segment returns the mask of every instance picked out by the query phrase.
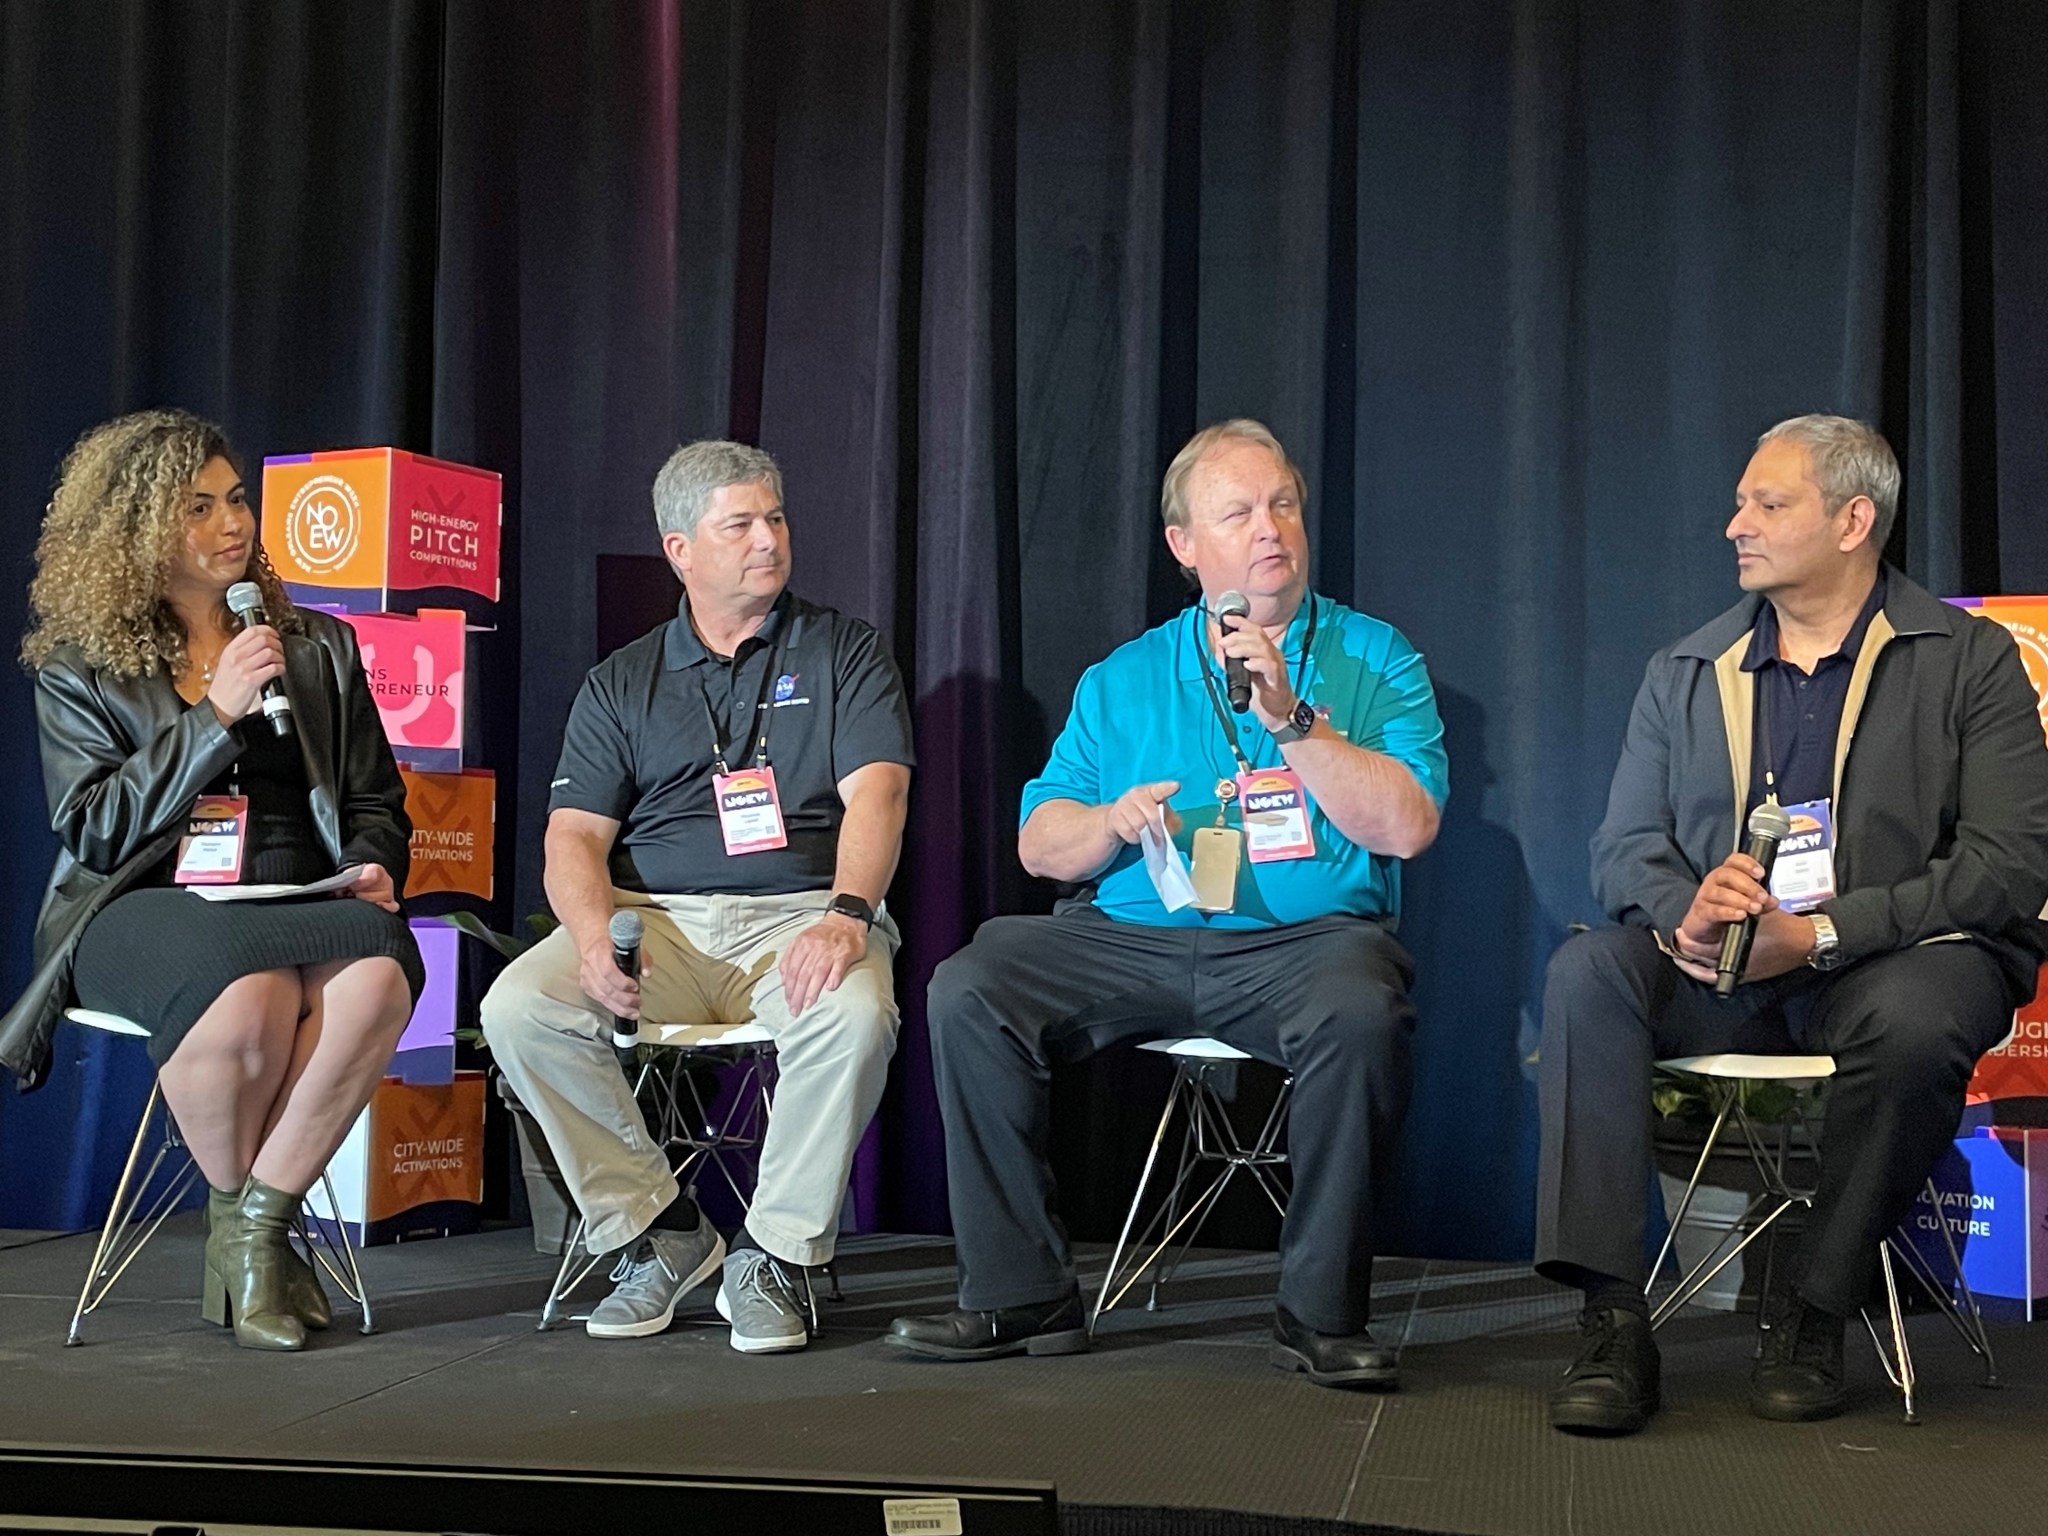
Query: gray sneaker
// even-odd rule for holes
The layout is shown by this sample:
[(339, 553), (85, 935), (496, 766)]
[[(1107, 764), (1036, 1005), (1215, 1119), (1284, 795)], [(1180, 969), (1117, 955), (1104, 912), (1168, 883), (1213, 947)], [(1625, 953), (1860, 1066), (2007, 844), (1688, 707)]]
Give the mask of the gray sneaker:
[(745, 1249), (727, 1255), (715, 1306), (720, 1316), (731, 1324), (730, 1343), (741, 1352), (783, 1352), (803, 1349), (809, 1340), (806, 1316), (796, 1299), (796, 1288), (778, 1260), (758, 1249)]
[(715, 1227), (700, 1217), (698, 1227), (689, 1233), (650, 1228), (633, 1247), (624, 1250), (612, 1276), (616, 1283), (613, 1292), (594, 1308), (586, 1323), (587, 1333), (598, 1338), (635, 1338), (660, 1333), (672, 1323), (679, 1298), (716, 1272), (725, 1256), (725, 1242)]

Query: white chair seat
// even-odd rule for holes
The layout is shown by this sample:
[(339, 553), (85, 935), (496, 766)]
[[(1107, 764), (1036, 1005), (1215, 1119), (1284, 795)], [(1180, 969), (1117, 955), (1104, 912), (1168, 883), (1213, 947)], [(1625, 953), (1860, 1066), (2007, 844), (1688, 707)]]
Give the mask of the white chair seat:
[(149, 1032), (143, 1027), (124, 1017), (110, 1013), (74, 1007), (66, 1009), (64, 1015), (67, 1020), (82, 1026), (114, 1034), (147, 1038)]
[(1248, 1054), (1223, 1042), (1205, 1037), (1190, 1037), (1146, 1042), (1138, 1049), (1170, 1055), (1176, 1058), (1239, 1061), (1253, 1060)]
[(1657, 1064), (1667, 1069), (1716, 1078), (1790, 1082), (1811, 1082), (1831, 1077), (1837, 1068), (1834, 1059), (1827, 1055), (1793, 1055), (1717, 1053), (1662, 1061)]
[(736, 1025), (651, 1024), (643, 1028), (649, 1043), (661, 1046), (687, 1047), (730, 1046), (748, 1044), (772, 1043), (774, 1035), (757, 1021)]

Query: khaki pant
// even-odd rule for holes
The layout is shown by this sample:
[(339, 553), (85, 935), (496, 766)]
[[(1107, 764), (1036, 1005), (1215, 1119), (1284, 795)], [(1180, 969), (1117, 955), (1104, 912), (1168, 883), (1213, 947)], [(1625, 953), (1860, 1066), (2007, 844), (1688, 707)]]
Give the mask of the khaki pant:
[[(829, 891), (767, 896), (653, 896), (615, 890), (615, 903), (639, 909), (644, 919), (643, 1025), (763, 1025), (777, 1041), (777, 1087), (747, 1227), (766, 1251), (788, 1262), (810, 1265), (830, 1260), (854, 1152), (882, 1095), (899, 1021), (890, 967), (900, 937), (886, 914), (876, 921), (863, 959), (797, 1019), (789, 1015), (776, 962), (784, 948), (818, 919), (830, 901)], [(481, 1008), (483, 1031), (501, 1071), (542, 1129), (588, 1228), (586, 1246), (603, 1253), (632, 1243), (679, 1193), (663, 1150), (651, 1137), (609, 1043), (610, 1017), (579, 987), (579, 956), (565, 929), (515, 959), (487, 993)]]

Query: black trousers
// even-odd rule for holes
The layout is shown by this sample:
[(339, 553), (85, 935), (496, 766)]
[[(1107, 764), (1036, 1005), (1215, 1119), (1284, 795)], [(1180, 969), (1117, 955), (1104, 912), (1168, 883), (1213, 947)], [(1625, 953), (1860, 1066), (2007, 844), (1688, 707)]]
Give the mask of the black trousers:
[(1546, 981), (1539, 1067), (1541, 1122), (1536, 1268), (1551, 1279), (1579, 1285), (1589, 1273), (1645, 1282), (1644, 1229), (1652, 1151), (1649, 1088), (1655, 1059), (1720, 1052), (1831, 1054), (1836, 1060), (1821, 1133), (1819, 1184), (1811, 1216), (1788, 1273), (1805, 1299), (1832, 1312), (1851, 1313), (1869, 1298), (1879, 1241), (1902, 1219), (1956, 1128), (1972, 1066), (2008, 1031), (2015, 1000), (1995, 958), (1972, 942), (1939, 942), (1890, 953), (1824, 975), (1803, 967), (1781, 978), (1741, 985), (1727, 1000), (1680, 972), (1644, 927), (1617, 927), (1576, 935), (1551, 959)]
[(1389, 1171), (1411, 1081), (1412, 962), (1382, 925), (1353, 917), (1331, 917), (1269, 930), (1230, 932), (1121, 924), (1076, 901), (1051, 917), (996, 917), (934, 974), (927, 1003), (935, 1070), (945, 1129), (951, 1208), (959, 1255), (961, 1305), (979, 1311), (1057, 1299), (1072, 1287), (1075, 1277), (1047, 1158), (1049, 1067), (1110, 1046), (1179, 1035), (1210, 1036), (1291, 1071), (1295, 1080), (1288, 1132), (1292, 1193), (1281, 1241), (1280, 1304), (1317, 1332), (1345, 1334), (1365, 1327), (1369, 1314), (1374, 1179)]

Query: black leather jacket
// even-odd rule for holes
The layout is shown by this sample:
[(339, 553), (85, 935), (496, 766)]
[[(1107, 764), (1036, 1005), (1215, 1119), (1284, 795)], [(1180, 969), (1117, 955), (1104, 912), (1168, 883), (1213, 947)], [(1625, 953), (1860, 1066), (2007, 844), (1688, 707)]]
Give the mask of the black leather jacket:
[[(92, 917), (162, 860), (182, 835), (191, 803), (241, 752), (237, 731), (264, 728), (260, 716), (225, 729), (211, 708), (186, 709), (163, 675), (119, 678), (94, 671), (73, 646), (57, 650), (37, 674), (35, 691), (45, 785), (52, 827), (62, 843), (36, 925), (31, 984), (0, 1021), (0, 1063), (15, 1072), (23, 1090), (41, 1085), (49, 1067), (51, 1036), (64, 1008), (70, 1005), (73, 962), (78, 941)], [(338, 863), (380, 863), (402, 893), (407, 879), (410, 832), (404, 787), (367, 685), (353, 629), (325, 613), (302, 611), (306, 634), (285, 636), (286, 688), (306, 766), (311, 819), (322, 845)]]

